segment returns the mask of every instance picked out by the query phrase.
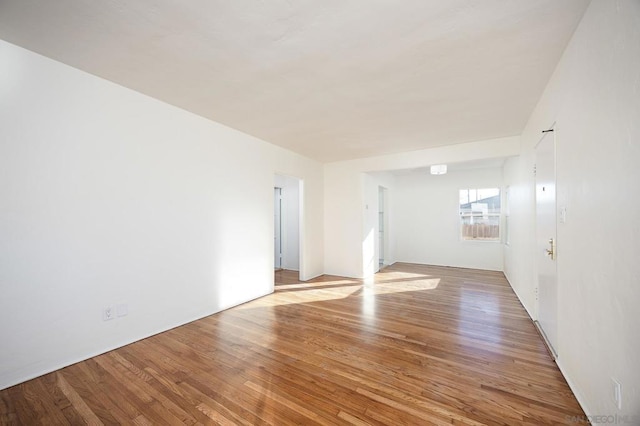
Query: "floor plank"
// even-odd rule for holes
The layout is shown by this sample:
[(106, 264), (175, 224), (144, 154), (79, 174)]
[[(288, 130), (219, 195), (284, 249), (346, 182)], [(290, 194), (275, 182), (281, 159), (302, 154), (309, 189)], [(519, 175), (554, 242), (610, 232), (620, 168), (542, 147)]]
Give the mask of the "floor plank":
[(0, 391), (0, 424), (185, 424), (262, 425), (313, 424), (328, 425), (435, 424), (491, 425), (500, 424), (560, 424), (584, 414), (523, 308), (501, 272), (484, 271), (399, 263), (385, 269), (369, 281), (327, 276), (301, 283), (294, 271), (276, 270), (276, 290), (273, 294), (152, 337), (5, 390)]

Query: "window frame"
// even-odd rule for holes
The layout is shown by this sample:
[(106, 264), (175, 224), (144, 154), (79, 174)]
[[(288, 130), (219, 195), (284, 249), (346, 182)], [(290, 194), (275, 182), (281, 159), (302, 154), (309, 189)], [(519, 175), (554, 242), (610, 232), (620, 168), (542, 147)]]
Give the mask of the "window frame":
[[(467, 242), (476, 243), (497, 243), (501, 244), (504, 233), (504, 210), (503, 206), (504, 200), (504, 189), (500, 186), (486, 186), (482, 187), (464, 187), (458, 189), (458, 237), (460, 241), (467, 243)], [(463, 212), (462, 206), (464, 205), (460, 200), (462, 191), (476, 191), (476, 199), (478, 192), (483, 190), (497, 190), (499, 194), (493, 195), (499, 197), (498, 213), (493, 212), (484, 214), (479, 214), (472, 211), (468, 213)], [(464, 223), (463, 218), (468, 217), (478, 217), (497, 218), (497, 237), (487, 238), (474, 238), (465, 237), (464, 230)], [(469, 201), (464, 204), (471, 204), (481, 200), (470, 201), (468, 196)]]

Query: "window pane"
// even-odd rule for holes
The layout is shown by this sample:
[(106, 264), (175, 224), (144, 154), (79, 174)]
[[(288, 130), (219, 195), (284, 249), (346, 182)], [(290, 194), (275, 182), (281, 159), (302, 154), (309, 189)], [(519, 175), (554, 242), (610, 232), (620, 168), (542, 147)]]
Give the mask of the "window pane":
[(464, 240), (482, 240), (495, 241), (500, 239), (500, 217), (501, 211), (500, 188), (482, 188), (480, 189), (463, 189), (459, 191), (460, 201), (461, 235)]

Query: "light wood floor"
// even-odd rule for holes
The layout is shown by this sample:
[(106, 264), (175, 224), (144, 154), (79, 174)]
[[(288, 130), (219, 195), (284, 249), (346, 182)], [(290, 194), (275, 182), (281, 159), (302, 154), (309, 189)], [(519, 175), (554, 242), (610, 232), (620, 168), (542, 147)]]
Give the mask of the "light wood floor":
[(0, 392), (0, 424), (212, 424), (380, 424), (389, 425), (412, 424), (566, 424), (571, 417), (584, 415), (521, 305), (501, 273), (406, 264), (397, 264), (387, 268), (370, 283), (326, 275), (305, 284), (298, 281), (294, 272), (277, 271), (275, 294), (186, 325), (5, 390)]

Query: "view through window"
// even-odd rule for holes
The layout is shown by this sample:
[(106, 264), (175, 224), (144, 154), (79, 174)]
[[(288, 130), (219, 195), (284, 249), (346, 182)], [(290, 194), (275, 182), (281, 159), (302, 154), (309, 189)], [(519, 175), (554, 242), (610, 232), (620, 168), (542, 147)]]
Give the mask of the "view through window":
[(459, 205), (461, 233), (461, 239), (466, 240), (499, 241), (500, 235), (501, 197), (499, 188), (482, 188), (478, 189), (461, 189), (459, 192), (460, 200)]

